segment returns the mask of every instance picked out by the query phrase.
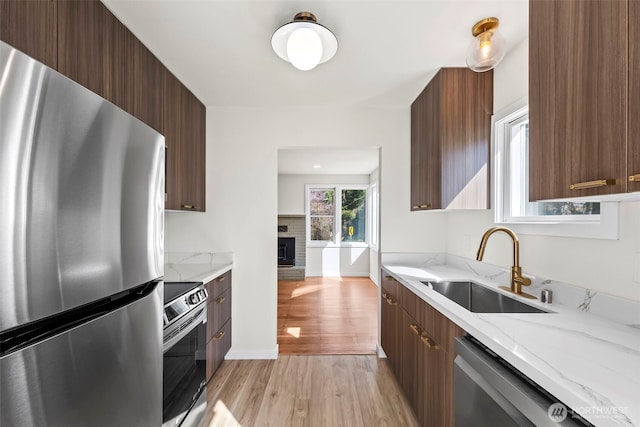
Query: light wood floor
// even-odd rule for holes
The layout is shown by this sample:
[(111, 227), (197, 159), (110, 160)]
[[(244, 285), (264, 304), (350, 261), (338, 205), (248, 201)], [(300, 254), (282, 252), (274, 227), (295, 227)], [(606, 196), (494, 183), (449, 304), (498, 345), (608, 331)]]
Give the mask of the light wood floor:
[(207, 408), (201, 427), (225, 427), (296, 426), (323, 427), (418, 426), (417, 422), (386, 361), (375, 356), (281, 356), (276, 360), (226, 360), (207, 386)]
[(278, 341), (280, 354), (375, 354), (378, 330), (377, 317), (377, 286), (367, 277), (347, 277), (337, 278), (315, 277), (299, 281), (278, 281)]

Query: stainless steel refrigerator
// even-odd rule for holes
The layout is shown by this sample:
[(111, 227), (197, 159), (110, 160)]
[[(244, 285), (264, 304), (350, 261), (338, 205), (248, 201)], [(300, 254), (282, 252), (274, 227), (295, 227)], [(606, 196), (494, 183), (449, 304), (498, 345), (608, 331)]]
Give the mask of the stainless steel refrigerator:
[(162, 298), (164, 191), (164, 137), (130, 115), (95, 94), (1, 41), (0, 46), (0, 426), (160, 426), (162, 422)]

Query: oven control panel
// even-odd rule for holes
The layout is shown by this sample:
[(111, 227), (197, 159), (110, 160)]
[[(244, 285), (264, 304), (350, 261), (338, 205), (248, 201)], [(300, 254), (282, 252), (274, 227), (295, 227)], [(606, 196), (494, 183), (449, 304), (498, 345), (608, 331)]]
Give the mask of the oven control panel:
[(203, 286), (199, 286), (181, 295), (164, 305), (164, 326), (165, 328), (190, 311), (201, 305), (206, 303), (208, 295), (206, 290)]

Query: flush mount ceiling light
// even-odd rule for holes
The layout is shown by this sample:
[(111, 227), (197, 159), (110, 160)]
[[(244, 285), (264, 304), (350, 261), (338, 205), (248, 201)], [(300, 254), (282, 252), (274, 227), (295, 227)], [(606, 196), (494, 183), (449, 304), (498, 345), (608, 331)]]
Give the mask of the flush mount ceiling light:
[(272, 47), (276, 54), (284, 60), (291, 63), (295, 67), (300, 70), (305, 71), (313, 69), (319, 64), (326, 62), (334, 56), (337, 50), (337, 40), (334, 34), (327, 28), (317, 23), (316, 16), (309, 12), (301, 12), (296, 14), (292, 22), (287, 23), (276, 30), (272, 37)]
[(469, 68), (476, 72), (484, 72), (493, 69), (504, 57), (506, 50), (504, 38), (496, 31), (499, 25), (499, 19), (494, 17), (489, 17), (479, 21), (472, 27), (472, 34), (474, 38), (467, 50), (466, 57), (466, 62)]

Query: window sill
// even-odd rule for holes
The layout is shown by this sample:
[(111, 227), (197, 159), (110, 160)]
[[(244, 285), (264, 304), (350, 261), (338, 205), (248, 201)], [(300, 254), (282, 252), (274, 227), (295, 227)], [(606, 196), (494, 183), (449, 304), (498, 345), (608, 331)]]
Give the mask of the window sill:
[(367, 248), (370, 246), (365, 242), (343, 242), (339, 244), (331, 243), (307, 242), (307, 248)]

